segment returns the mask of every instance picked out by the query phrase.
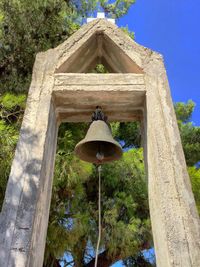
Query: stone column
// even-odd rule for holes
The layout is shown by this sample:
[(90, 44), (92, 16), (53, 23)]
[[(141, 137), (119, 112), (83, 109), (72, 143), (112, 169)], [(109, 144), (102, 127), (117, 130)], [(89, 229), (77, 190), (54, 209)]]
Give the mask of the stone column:
[(51, 93), (46, 92), (47, 86), (43, 87), (45, 62), (46, 58), (46, 54), (39, 54), (36, 60), (33, 75), (32, 83), (30, 89), (25, 113), (21, 129), (20, 136), (11, 170), (2, 211), (0, 215), (0, 267), (23, 267), (27, 266), (40, 267), (43, 265), (43, 261), (49, 213), (54, 165), (54, 160), (56, 148), (57, 132), (57, 124), (53, 104), (51, 98)]
[(195, 267), (200, 266), (200, 228), (199, 219), (195, 203), (187, 170), (178, 129), (175, 115), (164, 68), (162, 64), (158, 64), (159, 71), (161, 70), (161, 75), (146, 75), (146, 98), (144, 120), (145, 135), (144, 146), (146, 157), (146, 166), (148, 177), (149, 198), (150, 212), (157, 265), (159, 267)]

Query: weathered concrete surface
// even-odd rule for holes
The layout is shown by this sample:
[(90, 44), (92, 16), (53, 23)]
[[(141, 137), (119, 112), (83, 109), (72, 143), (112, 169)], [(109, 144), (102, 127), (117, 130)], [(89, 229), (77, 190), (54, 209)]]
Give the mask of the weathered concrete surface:
[(51, 98), (51, 94), (47, 93), (52, 81), (48, 80), (48, 87), (46, 83), (45, 70), (48, 59), (47, 54), (39, 54), (36, 60), (33, 75), (32, 82), (28, 96), (27, 105), (21, 129), (20, 136), (11, 170), (2, 211), (0, 215), (0, 267), (11, 266), (19, 267), (24, 266), (42, 266), (47, 227), (48, 223), (48, 217), (51, 194), (51, 189), (57, 134), (57, 126), (55, 114)]
[(109, 118), (110, 121), (126, 121), (141, 120), (142, 116), (142, 107), (144, 102), (146, 90), (143, 74), (70, 74), (55, 74), (55, 82), (53, 90), (53, 97), (56, 108), (56, 112), (57, 116), (60, 121), (85, 122), (90, 121), (92, 112), (97, 105), (101, 106)]
[[(102, 19), (99, 19), (85, 25), (65, 42), (56, 48), (39, 54), (36, 60), (19, 142), (17, 148), (11, 171), (2, 212), (0, 216), (0, 267), (8, 266), (23, 267), (41, 267), (43, 263), (43, 258), (48, 220), (53, 174), (53, 170), (58, 124), (63, 121), (76, 121), (88, 120), (96, 105), (102, 105), (109, 116), (112, 120), (127, 121), (135, 119), (141, 119), (143, 112), (144, 146), (144, 152), (148, 177), (150, 210), (157, 262), (157, 267), (200, 267), (200, 237), (199, 220), (188, 176), (175, 116), (167, 82), (166, 75), (161, 56), (135, 43), (114, 25)], [(103, 62), (109, 70), (116, 73), (107, 75), (81, 74), (88, 71), (99, 62)], [(77, 72), (70, 74), (65, 72)]]
[(146, 74), (146, 88), (145, 123), (145, 136), (146, 134), (145, 147), (146, 161), (148, 176), (149, 200), (151, 220), (156, 254), (157, 266), (165, 267), (174, 266), (188, 267), (191, 266), (195, 267), (200, 265), (200, 225), (198, 216), (187, 170), (178, 129), (164, 66), (161, 57), (153, 53), (151, 59), (146, 66), (148, 74)]
[(81, 29), (63, 43), (56, 48), (59, 55), (55, 72), (58, 73), (85, 73), (92, 69), (98, 63), (103, 63), (108, 68), (109, 72), (124, 73), (143, 73), (143, 62), (150, 53), (151, 55), (151, 50), (143, 47), (134, 42), (133, 40), (115, 25), (102, 19), (98, 19), (81, 27)]

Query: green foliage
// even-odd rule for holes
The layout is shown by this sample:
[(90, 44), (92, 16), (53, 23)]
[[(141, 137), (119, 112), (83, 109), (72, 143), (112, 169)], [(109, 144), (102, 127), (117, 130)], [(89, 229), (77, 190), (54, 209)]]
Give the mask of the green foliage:
[(192, 100), (190, 100), (186, 103), (180, 102), (174, 104), (175, 112), (176, 112), (177, 120), (183, 123), (184, 123), (188, 122), (191, 118), (193, 110), (194, 110), (195, 104)]
[[(149, 261), (150, 259), (149, 263), (145, 258), (143, 254), (144, 253), (139, 253), (139, 254), (134, 257), (134, 256), (128, 258), (123, 261), (124, 265), (127, 267), (151, 267), (155, 266), (156, 267), (155, 258), (155, 254), (149, 255)], [(149, 251), (148, 254), (150, 254)]]
[[(118, 141), (123, 140), (123, 148), (138, 147), (136, 148), (140, 147), (141, 143), (141, 137), (140, 126), (138, 122), (125, 123), (121, 122), (123, 123), (113, 124), (115, 125), (114, 127), (112, 126), (114, 136)], [(117, 130), (116, 128), (117, 126)]]
[(7, 182), (10, 171), (10, 168), (19, 134), (19, 130), (25, 106), (25, 102), (26, 98), (25, 95), (16, 95), (8, 93), (0, 97), (0, 155), (0, 163), (1, 161), (0, 168), (0, 208), (1, 208), (3, 201)]
[(200, 169), (197, 169), (197, 168), (193, 166), (188, 168), (188, 172), (190, 176), (192, 187), (192, 188), (194, 195), (197, 207), (199, 214), (200, 216)]
[(134, 40), (135, 39), (135, 35), (134, 32), (130, 31), (128, 27), (128, 25), (125, 26), (127, 27), (121, 27), (120, 29), (128, 35), (129, 35), (130, 38)]
[(21, 108), (25, 108), (25, 104), (26, 96), (25, 94), (16, 95), (12, 93), (8, 93), (4, 94), (1, 98), (0, 96), (0, 101), (2, 109), (10, 111), (14, 109), (15, 109), (16, 106), (20, 106)]
[[(89, 254), (91, 249), (95, 248), (97, 240), (98, 212), (97, 208), (98, 182), (96, 170), (91, 164), (87, 164), (77, 159), (73, 154), (69, 144), (63, 151), (63, 142), (61, 137), (58, 143), (58, 150), (56, 160), (55, 174), (49, 226), (48, 233), (45, 262), (48, 267), (49, 252), (54, 257), (59, 258), (67, 251), (71, 253), (75, 261), (80, 264), (77, 266), (86, 266), (86, 261), (83, 265), (79, 265), (85, 261), (85, 253)], [(102, 176), (102, 238), (101, 245), (103, 250), (106, 251), (106, 257), (113, 259), (118, 258), (125, 258), (136, 253), (143, 248), (150, 247), (152, 244), (148, 207), (147, 188), (144, 171), (143, 164), (142, 150), (133, 149), (123, 154), (122, 160), (104, 165)], [(78, 126), (68, 124), (66, 127), (68, 137), (73, 137), (72, 131)], [(91, 247), (86, 247), (89, 241)], [(60, 239), (60, 243), (55, 241)], [(81, 138), (84, 136), (84, 130)], [(62, 171), (59, 169), (62, 165)]]
[(93, 71), (92, 69), (92, 73), (96, 73), (103, 74), (108, 73), (108, 71), (104, 65), (102, 64), (97, 64), (95, 68), (94, 69)]
[(190, 119), (195, 106), (195, 103), (190, 100), (186, 103), (180, 102), (175, 104), (175, 109), (179, 128), (183, 147), (187, 164), (187, 165), (192, 166), (199, 162), (200, 160), (200, 127), (192, 125), (194, 124), (188, 121), (190, 120)]
[(124, 153), (123, 157), (120, 161), (105, 165), (103, 169), (103, 183), (102, 187), (103, 197), (103, 217), (105, 228), (103, 238), (107, 242), (103, 244), (108, 250), (108, 254), (113, 258), (120, 255), (120, 258), (125, 258), (131, 255), (138, 253), (138, 251), (149, 243), (148, 247), (152, 246), (151, 239), (151, 234), (148, 209), (147, 186), (145, 178), (142, 150), (133, 149)]
[(110, 15), (111, 17), (118, 18), (126, 14), (129, 9), (131, 5), (135, 3), (135, 0), (125, 0), (121, 1), (117, 0), (110, 2), (112, 1), (106, 0), (100, 0), (100, 3), (104, 11)]
[(0, 10), (2, 17), (0, 24), (2, 39), (1, 39), (0, 62), (0, 77), (2, 81), (0, 88), (0, 92), (10, 91), (23, 92), (27, 91), (30, 81), (32, 69), (36, 53), (40, 51), (43, 51), (56, 46), (64, 40), (78, 28), (77, 13), (74, 11), (69, 2), (63, 0), (59, 1), (51, 0), (44, 1), (40, 0), (35, 1), (27, 0), (12, 0), (10, 1), (2, 0), (0, 6)]
[(200, 127), (195, 126), (191, 123), (188, 123), (184, 124), (179, 124), (179, 126), (182, 142), (186, 160), (187, 164), (187, 165), (192, 166), (200, 161)]
[(12, 160), (15, 147), (18, 137), (18, 133), (14, 127), (12, 126), (8, 126), (4, 121), (0, 120), (0, 148), (1, 146), (0, 153), (0, 163), (1, 161), (0, 168), (0, 207), (1, 207), (3, 202), (5, 189), (6, 187), (8, 177), (10, 170), (11, 160)]

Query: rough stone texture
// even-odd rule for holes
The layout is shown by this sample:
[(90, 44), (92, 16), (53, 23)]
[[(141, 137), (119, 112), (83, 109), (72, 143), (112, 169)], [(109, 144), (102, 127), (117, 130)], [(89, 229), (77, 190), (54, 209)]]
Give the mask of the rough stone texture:
[[(16, 151), (6, 192), (4, 204), (0, 217), (0, 266), (19, 267), (42, 267), (50, 202), (58, 124), (63, 121), (88, 121), (96, 105), (102, 105), (111, 120), (128, 121), (135, 119), (143, 120), (143, 141), (149, 187), (149, 198), (152, 227), (158, 267), (200, 267), (200, 235), (199, 220), (188, 176), (175, 116), (162, 59), (160, 55), (135, 43), (116, 26), (103, 19), (98, 19), (84, 26), (61, 45), (44, 53), (38, 54), (34, 67), (32, 81), (29, 92), (26, 110), (21, 130), (20, 139)], [(104, 63), (113, 74), (98, 75), (92, 74), (83, 74), (100, 62)]]
[[(51, 94), (48, 93), (48, 90), (51, 85), (49, 78), (47, 86), (45, 75), (45, 69), (48, 64), (48, 53), (38, 55), (35, 64), (31, 86), (29, 92), (26, 109), (21, 129), (20, 136), (11, 170), (2, 211), (0, 215), (0, 266), (14, 266), (18, 267), (25, 266), (42, 266), (47, 226), (48, 224), (48, 216), (50, 201), (54, 159), (57, 135), (57, 124), (55, 118), (55, 114), (51, 98)], [(34, 252), (36, 246), (41, 252), (35, 253), (33, 262), (28, 263), (31, 256)]]

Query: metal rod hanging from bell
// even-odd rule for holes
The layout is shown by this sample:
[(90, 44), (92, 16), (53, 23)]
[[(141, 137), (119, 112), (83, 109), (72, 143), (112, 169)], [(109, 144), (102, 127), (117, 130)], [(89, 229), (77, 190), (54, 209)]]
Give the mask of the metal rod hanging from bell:
[(95, 111), (92, 116), (92, 121), (86, 135), (84, 139), (83, 139), (76, 145), (75, 150), (75, 154), (82, 160), (92, 163), (100, 164), (112, 161), (117, 160), (121, 157), (123, 152), (121, 147), (119, 143), (114, 140), (110, 127), (107, 121), (107, 118), (102, 111), (101, 107), (97, 106)]

